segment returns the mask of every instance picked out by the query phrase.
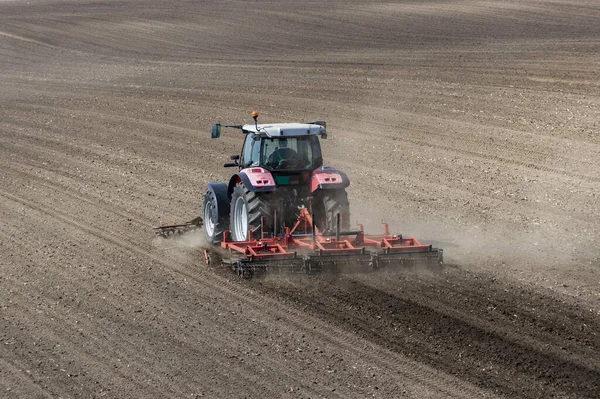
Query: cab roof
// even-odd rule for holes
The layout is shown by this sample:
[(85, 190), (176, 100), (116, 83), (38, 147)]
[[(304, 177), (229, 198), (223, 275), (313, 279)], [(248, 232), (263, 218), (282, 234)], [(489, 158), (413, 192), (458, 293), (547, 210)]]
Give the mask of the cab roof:
[(256, 125), (252, 124), (243, 125), (242, 130), (246, 133), (253, 133), (275, 138), (282, 137), (296, 137), (300, 136), (326, 134), (326, 130), (325, 126), (315, 124), (293, 123), (276, 123), (274, 124), (260, 124)]

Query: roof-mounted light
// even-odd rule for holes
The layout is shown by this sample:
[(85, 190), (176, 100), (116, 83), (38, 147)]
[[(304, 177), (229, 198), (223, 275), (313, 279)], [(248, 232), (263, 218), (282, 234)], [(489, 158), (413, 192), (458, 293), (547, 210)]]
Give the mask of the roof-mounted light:
[(311, 122), (311, 124), (321, 126), (320, 132), (319, 133), (323, 139), (325, 139), (327, 138), (326, 125), (326, 121), (313, 121), (315, 122)]

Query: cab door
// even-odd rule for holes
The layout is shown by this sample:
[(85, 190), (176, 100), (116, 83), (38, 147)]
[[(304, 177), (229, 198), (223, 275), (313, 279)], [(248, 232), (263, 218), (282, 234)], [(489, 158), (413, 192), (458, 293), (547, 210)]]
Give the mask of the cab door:
[(245, 168), (253, 164), (252, 153), (252, 147), (255, 141), (254, 138), (255, 135), (252, 133), (248, 133), (246, 136), (240, 157), (241, 163), (240, 161), (241, 168)]

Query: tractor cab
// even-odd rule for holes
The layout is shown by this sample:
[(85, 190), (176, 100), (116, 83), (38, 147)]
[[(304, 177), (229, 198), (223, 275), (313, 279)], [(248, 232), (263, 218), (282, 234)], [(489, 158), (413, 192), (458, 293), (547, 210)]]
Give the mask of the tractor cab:
[(211, 137), (216, 138), (220, 136), (221, 126), (240, 129), (246, 136), (240, 155), (234, 155), (230, 158), (235, 162), (225, 164), (226, 167), (238, 167), (242, 169), (250, 167), (263, 167), (271, 172), (286, 171), (311, 171), (322, 166), (323, 162), (319, 137), (326, 138), (326, 124), (323, 120), (310, 123), (257, 124), (257, 114), (252, 114), (256, 123), (245, 125), (226, 125), (214, 124)]
[(256, 166), (261, 167), (273, 172), (279, 171), (302, 170), (313, 170), (321, 166), (323, 162), (319, 140), (317, 135), (290, 136), (279, 136), (271, 137), (261, 134), (251, 132), (246, 135), (245, 142), (239, 160), (239, 166), (243, 168)]

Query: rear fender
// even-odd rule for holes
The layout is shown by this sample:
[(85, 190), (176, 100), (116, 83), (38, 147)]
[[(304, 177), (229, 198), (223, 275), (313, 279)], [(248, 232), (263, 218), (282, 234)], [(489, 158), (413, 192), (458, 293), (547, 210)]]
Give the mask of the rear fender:
[(217, 200), (217, 209), (219, 220), (224, 219), (228, 220), (230, 211), (230, 198), (228, 195), (228, 188), (227, 184), (220, 182), (212, 182), (207, 184), (207, 189), (213, 192)]
[(334, 167), (323, 166), (313, 170), (311, 177), (310, 189), (312, 193), (319, 189), (343, 189), (349, 186), (350, 182), (347, 176), (344, 172), (336, 170)]
[(232, 176), (228, 186), (228, 195), (230, 197), (236, 184), (242, 182), (246, 188), (253, 192), (271, 192), (276, 190), (276, 186), (275, 181), (271, 173), (266, 169), (259, 167), (253, 167), (241, 170), (238, 174)]

